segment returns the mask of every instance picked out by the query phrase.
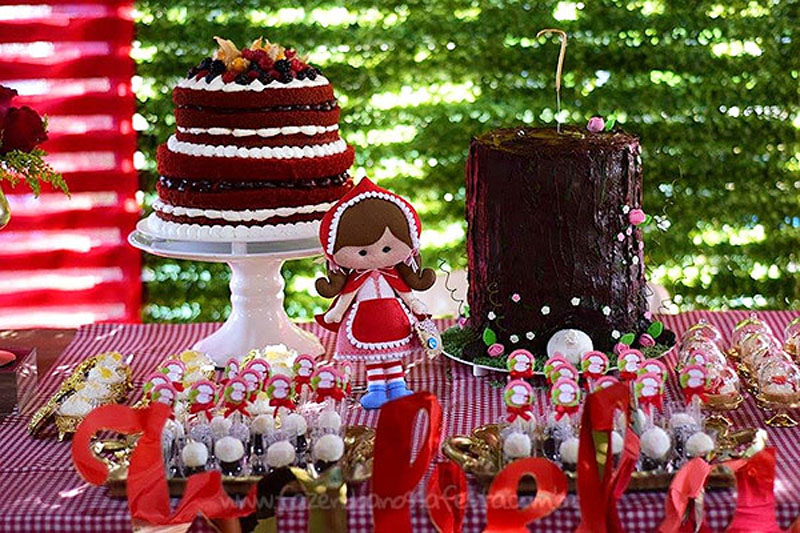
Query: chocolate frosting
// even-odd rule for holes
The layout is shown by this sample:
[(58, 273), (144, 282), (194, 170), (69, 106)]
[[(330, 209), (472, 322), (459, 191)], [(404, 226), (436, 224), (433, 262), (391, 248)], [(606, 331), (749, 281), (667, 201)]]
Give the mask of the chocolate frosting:
[[(489, 324), (508, 351), (523, 346), (541, 354), (553, 332), (568, 327), (583, 330), (591, 336), (596, 348), (609, 349), (613, 344), (612, 331), (640, 333), (648, 326), (643, 258), (640, 229), (631, 225), (622, 207), (641, 208), (642, 175), (639, 139), (620, 131), (596, 133), (565, 126), (559, 134), (553, 129), (516, 128), (496, 130), (472, 139), (466, 171), (470, 325), (482, 329)], [(485, 352), (485, 345), (473, 346), (474, 355)], [(517, 344), (510, 341), (512, 334), (518, 339)]]

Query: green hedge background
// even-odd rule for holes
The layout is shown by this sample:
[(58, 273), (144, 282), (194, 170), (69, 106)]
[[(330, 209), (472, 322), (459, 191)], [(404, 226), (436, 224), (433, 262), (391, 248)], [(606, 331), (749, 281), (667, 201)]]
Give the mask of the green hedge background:
[[(650, 226), (646, 251), (651, 279), (668, 287), (678, 308), (786, 308), (800, 305), (800, 194), (800, 15), (796, 1), (594, 0), (563, 2), (532, 0), (377, 2), (355, 0), (346, 2), (226, 0), (141, 0), (137, 5), (137, 38), (133, 53), (139, 67), (135, 87), (140, 107), (134, 125), (141, 131), (138, 163), (147, 205), (154, 199), (155, 149), (174, 129), (170, 91), (178, 76), (214, 49), (213, 35), (226, 36), (241, 45), (261, 35), (308, 54), (334, 84), (343, 110), (340, 132), (357, 150), (356, 175), (367, 174), (414, 201), (423, 219), (426, 263), (445, 262), (449, 268), (465, 267), (463, 167), (470, 137), (493, 128), (517, 124), (554, 125), (554, 72), (558, 50), (557, 38), (534, 38), (540, 28), (560, 27), (569, 33), (562, 97), (562, 121), (583, 124), (593, 115), (615, 118), (618, 124), (643, 138), (645, 169), (645, 207), (666, 231)], [(174, 261), (146, 256), (144, 320), (173, 321), (221, 320), (229, 312), (226, 266)], [(303, 260), (286, 265), (288, 310), (295, 317), (308, 317), (324, 303), (312, 294), (312, 277), (321, 266)]]

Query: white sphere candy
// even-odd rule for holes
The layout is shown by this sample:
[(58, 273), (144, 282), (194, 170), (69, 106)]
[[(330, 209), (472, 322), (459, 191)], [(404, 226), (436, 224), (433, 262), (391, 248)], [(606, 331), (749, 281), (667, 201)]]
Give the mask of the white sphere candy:
[(264, 434), (271, 433), (275, 429), (274, 421), (274, 417), (269, 414), (261, 414), (254, 418), (251, 427), (252, 431), (256, 434)]
[(644, 455), (656, 461), (660, 461), (664, 459), (669, 451), (671, 446), (670, 436), (661, 428), (657, 427), (652, 427), (643, 433), (641, 440), (641, 449)]
[(330, 410), (321, 412), (318, 418), (317, 423), (320, 428), (333, 431), (338, 432), (342, 424), (341, 417), (336, 411)]
[(710, 453), (714, 448), (714, 441), (709, 435), (703, 432), (696, 432), (687, 440), (685, 446), (687, 457), (703, 457)]
[(234, 462), (240, 460), (244, 454), (244, 448), (242, 442), (234, 437), (226, 436), (217, 441), (214, 447), (215, 454), (218, 459), (223, 462), (228, 463)]
[(269, 446), (267, 450), (266, 459), (268, 466), (275, 468), (285, 467), (291, 465), (295, 460), (295, 450), (293, 445), (288, 441), (278, 441)]
[(210, 422), (210, 426), (212, 433), (216, 436), (225, 436), (229, 431), (233, 422), (229, 419), (219, 415), (212, 418)]
[(558, 353), (565, 357), (569, 362), (577, 367), (581, 361), (581, 357), (586, 353), (593, 350), (593, 344), (591, 339), (587, 334), (580, 330), (574, 329), (564, 329), (556, 332), (549, 340), (546, 348), (548, 358), (552, 357)]
[(503, 446), (503, 450), (506, 456), (513, 458), (527, 457), (531, 455), (532, 444), (529, 436), (524, 433), (516, 432), (506, 436)]
[(208, 457), (208, 451), (205, 445), (201, 442), (191, 441), (185, 445), (181, 453), (182, 462), (188, 467), (193, 468), (203, 466), (207, 463)]
[(292, 436), (296, 436), (305, 435), (307, 431), (307, 423), (304, 417), (297, 413), (291, 413), (284, 417), (281, 428), (287, 433)]
[(313, 455), (316, 460), (320, 460), (328, 462), (336, 462), (343, 456), (345, 448), (343, 439), (339, 435), (333, 434), (326, 434), (321, 437), (314, 443), (313, 450)]
[(579, 439), (576, 437), (571, 437), (561, 443), (559, 449), (559, 453), (562, 463), (572, 465), (577, 464), (578, 460), (579, 446)]
[(612, 455), (616, 455), (620, 453), (623, 449), (624, 445), (624, 440), (620, 433), (616, 431), (611, 431), (611, 445)]

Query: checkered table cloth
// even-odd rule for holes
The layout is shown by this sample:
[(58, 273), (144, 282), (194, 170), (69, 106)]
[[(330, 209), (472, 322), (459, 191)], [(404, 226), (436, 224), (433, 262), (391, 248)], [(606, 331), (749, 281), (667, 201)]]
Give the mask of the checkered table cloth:
[[(11, 414), (0, 426), (0, 532), (61, 531), (131, 531), (126, 501), (109, 498), (105, 488), (90, 486), (76, 474), (71, 463), (69, 442), (57, 443), (52, 429), (35, 440), (24, 429), (31, 412)], [(95, 353), (114, 350), (133, 355), (134, 380), (138, 390), (144, 378), (168, 355), (185, 349), (217, 328), (218, 324), (161, 325), (126, 325), (100, 324), (81, 328), (72, 343), (57, 360), (49, 374), (41, 377), (38, 403), (44, 402), (77, 363)], [(497, 421), (504, 415), (501, 395), (488, 379), (472, 377), (471, 369), (442, 357), (432, 362), (422, 361), (410, 371), (410, 386), (415, 390), (429, 390), (437, 396), (443, 407), (443, 436), (467, 434), (476, 426)], [(779, 523), (786, 528), (800, 512), (800, 429), (770, 429), (770, 441), (778, 449), (778, 469), (775, 487)], [(626, 493), (618, 504), (621, 518), (628, 532), (649, 532), (655, 529), (663, 517), (664, 493)], [(728, 334), (736, 323), (747, 316), (746, 312), (698, 312), (661, 317), (667, 327), (679, 334), (698, 319), (705, 318)], [(705, 499), (705, 513), (713, 530), (722, 530), (730, 520), (735, 506), (735, 491), (711, 491)], [(372, 517), (368, 486), (354, 488), (348, 502), (348, 524), (351, 532), (372, 531)], [(578, 499), (570, 494), (558, 511), (533, 525), (535, 531), (572, 531), (579, 523)], [(300, 496), (280, 499), (277, 515), (280, 532), (303, 532), (306, 528), (305, 500)], [(485, 525), (485, 498), (476, 487), (470, 486), (470, 508), (466, 516), (464, 531), (479, 532)], [(732, 416), (735, 425), (745, 427), (763, 426), (764, 415), (750, 397)], [(424, 508), (422, 482), (411, 501), (414, 531), (435, 532)], [(352, 401), (345, 419), (350, 424), (376, 425), (378, 413), (365, 411)], [(778, 332), (795, 316), (798, 312), (777, 311), (758, 314)], [(305, 328), (317, 334), (330, 353), (335, 337), (313, 324), (305, 324)], [(668, 399), (678, 400), (680, 394), (673, 374), (668, 385)], [(544, 390), (539, 390), (536, 408), (541, 414), (547, 407)], [(666, 358), (667, 366), (675, 366), (676, 355), (673, 350)], [(203, 531), (208, 527), (198, 519), (192, 530)], [(425, 428), (419, 426), (416, 438), (421, 438)]]

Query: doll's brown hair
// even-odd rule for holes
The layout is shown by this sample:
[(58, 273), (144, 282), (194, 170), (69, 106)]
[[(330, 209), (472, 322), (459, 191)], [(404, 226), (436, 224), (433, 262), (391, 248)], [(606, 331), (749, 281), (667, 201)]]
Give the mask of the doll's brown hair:
[[(413, 243), (408, 222), (402, 210), (392, 202), (378, 198), (369, 198), (359, 202), (345, 210), (339, 221), (334, 246), (333, 253), (346, 246), (367, 246), (379, 240), (387, 228), (398, 239), (413, 248)], [(435, 272), (428, 268), (415, 271), (404, 263), (400, 263), (395, 266), (402, 280), (413, 290), (425, 290), (431, 287), (435, 281)], [(322, 297), (331, 298), (340, 293), (346, 283), (347, 272), (329, 270), (327, 278), (317, 278), (315, 285), (318, 292)], [(421, 258), (416, 257), (418, 264)]]

